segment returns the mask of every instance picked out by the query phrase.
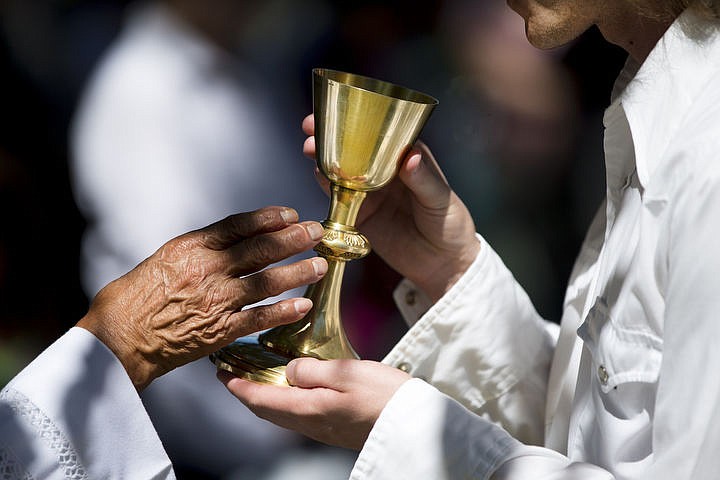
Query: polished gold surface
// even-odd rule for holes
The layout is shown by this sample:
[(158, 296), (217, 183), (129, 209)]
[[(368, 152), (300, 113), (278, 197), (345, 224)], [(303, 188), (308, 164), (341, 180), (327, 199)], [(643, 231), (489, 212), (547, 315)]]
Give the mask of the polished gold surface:
[(325, 69), (315, 69), (313, 91), (315, 119), (315, 133), (318, 167), (333, 183), (351, 190), (365, 192), (380, 188), (392, 180), (406, 151), (411, 147), (425, 123), (437, 101), (430, 96), (388, 83), (357, 75)]
[(315, 250), (328, 261), (328, 271), (321, 281), (309, 287), (305, 295), (313, 301), (313, 308), (302, 321), (272, 329), (255, 338), (241, 339), (212, 355), (211, 359), (217, 366), (254, 381), (288, 385), (284, 375), (285, 366), (292, 358), (307, 356), (324, 359), (359, 358), (346, 337), (340, 315), (340, 293), (346, 262), (366, 256), (371, 249), (368, 239), (354, 228), (358, 212), (367, 192), (381, 188), (394, 178), (402, 160), (415, 141), (437, 102), (434, 98), (416, 91), (367, 77), (325, 69), (314, 69), (313, 74), (313, 89), (317, 162), (319, 169), (331, 181), (331, 197), (328, 217), (323, 223), (326, 232)]

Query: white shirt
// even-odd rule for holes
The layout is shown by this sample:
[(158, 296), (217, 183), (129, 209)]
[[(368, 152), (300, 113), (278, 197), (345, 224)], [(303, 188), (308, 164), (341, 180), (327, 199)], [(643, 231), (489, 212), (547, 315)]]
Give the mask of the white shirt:
[(384, 360), (419, 377), (408, 382), (393, 397), (375, 425), (351, 475), (353, 479), (387, 478), (604, 479), (706, 479), (720, 476), (717, 454), (720, 450), (720, 349), (715, 345), (720, 337), (720, 58), (719, 29), (688, 10), (673, 24), (640, 68), (630, 61), (618, 81), (614, 101), (605, 114), (607, 198), (586, 236), (567, 289), (560, 332), (539, 318), (524, 292), (484, 240), (479, 256), (464, 277), (438, 302), (426, 312), (419, 292), (405, 282), (396, 297), (413, 327)]

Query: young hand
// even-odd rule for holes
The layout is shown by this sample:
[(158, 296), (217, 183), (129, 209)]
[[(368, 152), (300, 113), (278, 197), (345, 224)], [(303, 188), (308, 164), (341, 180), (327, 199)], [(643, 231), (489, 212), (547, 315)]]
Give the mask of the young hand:
[(228, 390), (258, 416), (285, 428), (294, 430), (323, 443), (357, 450), (361, 449), (378, 417), (387, 403), (400, 386), (411, 377), (403, 371), (377, 362), (357, 360), (319, 360), (312, 358), (300, 358), (292, 361), (287, 365), (286, 376), (291, 387), (261, 384), (239, 378), (223, 370), (218, 370), (218, 378), (224, 383)]
[[(392, 268), (415, 283), (433, 300), (437, 300), (460, 278), (477, 256), (480, 246), (475, 233), (475, 226), (468, 210), (450, 187), (429, 149), (423, 143), (418, 143), (403, 160), (397, 177), (391, 184), (375, 192), (370, 192), (362, 206), (358, 220), (358, 229), (369, 237), (373, 248)], [(304, 154), (313, 159), (315, 155), (314, 118), (312, 114), (303, 120), (303, 131), (308, 135), (303, 148)], [(316, 169), (316, 175), (327, 192), (328, 181)]]

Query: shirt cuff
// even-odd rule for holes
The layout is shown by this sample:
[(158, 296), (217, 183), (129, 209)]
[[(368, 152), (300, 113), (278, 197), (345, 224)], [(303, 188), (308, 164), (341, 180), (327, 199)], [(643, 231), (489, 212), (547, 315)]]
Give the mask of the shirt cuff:
[[(393, 293), (394, 301), (406, 323), (411, 327), (433, 307), (433, 303), (429, 296), (410, 280), (405, 278), (398, 285)], [(438, 302), (442, 302), (444, 298), (453, 296), (452, 292), (456, 290), (463, 290), (463, 284), (468, 282), (473, 276), (472, 272), (480, 268), (483, 262), (480, 261), (484, 254), (487, 244), (478, 233), (476, 235), (477, 239), (482, 245), (478, 254), (468, 270), (448, 292)]]
[(388, 403), (376, 422), (358, 458), (351, 475), (351, 480), (362, 480), (380, 478), (431, 478), (436, 480), (462, 478), (486, 479), (509, 458), (521, 444), (501, 428), (469, 411), (457, 402), (421, 380), (413, 379), (406, 382), (395, 394)]
[(393, 293), (394, 300), (405, 322), (411, 327), (432, 307), (432, 302), (428, 296), (411, 281), (407, 279), (403, 279), (398, 285)]

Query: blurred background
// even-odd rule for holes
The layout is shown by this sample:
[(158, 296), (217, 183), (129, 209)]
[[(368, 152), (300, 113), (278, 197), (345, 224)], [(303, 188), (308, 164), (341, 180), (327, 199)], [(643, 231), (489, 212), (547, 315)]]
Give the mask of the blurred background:
[[(558, 321), (566, 282), (582, 237), (603, 196), (602, 114), (626, 55), (591, 30), (571, 45), (548, 53), (533, 49), (524, 38), (523, 22), (500, 1), (437, 0), (332, 2), (325, 0), (290, 1), (190, 0), (1, 0), (0, 7), (0, 381), (2, 385), (85, 313), (89, 299), (106, 283), (130, 269), (173, 235), (208, 224), (232, 212), (252, 210), (271, 203), (296, 206), (303, 218), (323, 220), (328, 203), (314, 183), (311, 165), (302, 156), (301, 119), (311, 111), (311, 68), (326, 67), (376, 77), (429, 93), (441, 101), (422, 135), (474, 217), (479, 230), (499, 252), (546, 318)], [(353, 458), (250, 421), (234, 402), (212, 407), (225, 418), (198, 417), (207, 427), (198, 442), (170, 440), (195, 436), (199, 424), (179, 428), (178, 419), (207, 409), (205, 381), (216, 383), (209, 361), (150, 388), (144, 398), (182, 478), (341, 478)], [(348, 265), (342, 308), (348, 336), (364, 358), (381, 359), (406, 329), (392, 304), (391, 292), (400, 278), (373, 255)], [(287, 461), (281, 463), (271, 451), (282, 449)]]

